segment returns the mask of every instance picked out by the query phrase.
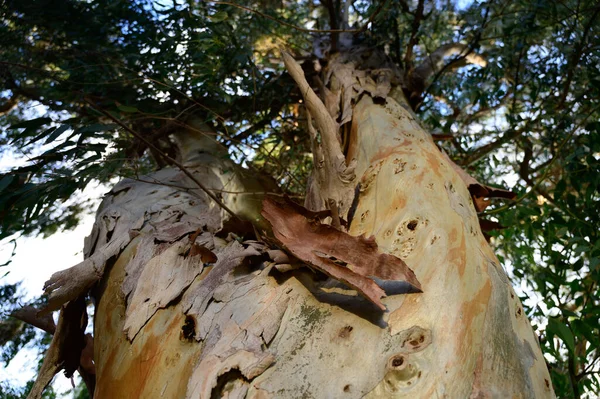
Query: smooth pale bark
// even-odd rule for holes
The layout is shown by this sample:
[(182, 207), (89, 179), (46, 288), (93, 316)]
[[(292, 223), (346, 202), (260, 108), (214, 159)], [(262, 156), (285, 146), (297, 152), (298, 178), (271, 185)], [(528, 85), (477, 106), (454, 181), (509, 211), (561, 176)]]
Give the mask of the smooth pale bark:
[[(431, 138), (402, 106), (389, 98), (384, 105), (376, 105), (366, 96), (355, 107), (353, 128), (357, 133), (357, 140), (350, 152), (358, 158), (357, 175), (362, 176), (361, 200), (356, 212), (357, 223), (353, 223), (350, 234), (374, 234), (381, 247), (403, 259), (415, 272), (423, 287), (423, 294), (402, 297), (389, 316), (390, 334), (396, 334), (416, 326), (423, 328), (432, 336), (431, 346), (405, 357), (403, 370), (398, 373), (388, 372), (389, 379), (400, 387), (398, 391), (414, 397), (548, 397), (553, 395), (549, 375), (537, 340), (505, 273), (482, 234), (469, 192), (460, 178), (433, 143)], [(388, 382), (384, 379), (371, 394), (385, 397)], [(405, 385), (414, 374), (422, 376), (418, 386)]]
[[(135, 231), (134, 237), (113, 264), (108, 266), (98, 291), (95, 325), (96, 398), (206, 398), (215, 397), (244, 398), (356, 398), (360, 397), (537, 398), (553, 397), (550, 379), (539, 345), (503, 270), (483, 236), (467, 187), (413, 116), (390, 95), (376, 104), (366, 92), (353, 108), (350, 150), (347, 159), (355, 159), (360, 194), (350, 233), (374, 235), (381, 249), (402, 258), (415, 272), (424, 290), (421, 294), (395, 295), (382, 299), (389, 311), (384, 313), (346, 287), (303, 268), (280, 273), (267, 258), (265, 245), (251, 241), (239, 242), (233, 234), (216, 236), (227, 216), (199, 190), (182, 190), (176, 186), (194, 186), (179, 170), (166, 169), (149, 178), (169, 185), (124, 181), (106, 198), (97, 223), (116, 223), (109, 231)], [(189, 168), (210, 188), (228, 191), (255, 191), (260, 185), (219, 157), (193, 151), (186, 151)], [(196, 242), (217, 255), (216, 263), (203, 263), (201, 256), (186, 256), (190, 233), (202, 229)], [(248, 219), (258, 217), (257, 206), (246, 207), (239, 195), (222, 192), (225, 203)]]

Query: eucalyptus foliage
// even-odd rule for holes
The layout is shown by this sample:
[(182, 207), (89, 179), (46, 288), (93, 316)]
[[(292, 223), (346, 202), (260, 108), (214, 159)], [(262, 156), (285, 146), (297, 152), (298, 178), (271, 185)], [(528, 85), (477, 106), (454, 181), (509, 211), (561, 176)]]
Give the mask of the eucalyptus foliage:
[[(135, 178), (145, 172), (169, 164), (160, 153), (177, 156), (168, 134), (182, 128), (191, 115), (204, 120), (219, 133), (218, 140), (227, 145), (231, 158), (260, 173), (272, 176), (289, 195), (302, 197), (312, 162), (299, 91), (283, 68), (277, 48), (286, 46), (302, 61), (309, 80), (314, 77), (313, 42), (329, 37), (328, 29), (335, 28), (331, 13), (340, 11), (340, 1), (239, 0), (234, 3), (213, 1), (33, 0), (5, 0), (0, 3), (0, 160), (0, 240), (19, 234), (47, 234), (74, 227), (90, 204), (76, 193), (91, 182), (107, 183), (125, 176)], [(513, 284), (521, 288), (529, 316), (537, 328), (558, 397), (576, 397), (600, 391), (600, 315), (598, 282), (600, 273), (599, 207), (600, 165), (600, 5), (594, 0), (468, 1), (355, 0), (349, 7), (352, 41), (382, 48), (407, 74), (437, 48), (449, 42), (461, 42), (487, 59), (487, 67), (442, 68), (414, 106), (423, 123), (435, 134), (446, 139), (438, 144), (481, 182), (513, 189), (519, 195), (514, 202), (493, 203), (485, 215), (505, 227), (492, 233), (492, 242), (512, 274)], [(155, 149), (131, 134), (130, 129), (152, 143)]]

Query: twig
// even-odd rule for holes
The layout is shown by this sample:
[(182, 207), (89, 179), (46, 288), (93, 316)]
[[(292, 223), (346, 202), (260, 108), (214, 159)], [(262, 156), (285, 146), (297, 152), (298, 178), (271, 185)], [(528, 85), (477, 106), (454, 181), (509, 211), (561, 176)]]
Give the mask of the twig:
[(354, 32), (358, 32), (361, 30), (351, 29), (331, 29), (327, 30), (313, 29), (303, 28), (286, 22), (270, 16), (261, 12), (257, 10), (253, 9), (237, 4), (225, 1), (209, 1), (212, 3), (232, 6), (249, 12), (254, 13), (262, 17), (273, 21), (283, 25), (302, 32), (311, 33), (331, 33)]
[(223, 209), (236, 219), (241, 219), (220, 200), (202, 183), (181, 163), (165, 153), (151, 142), (132, 129), (130, 128), (121, 121), (106, 111), (94, 105), (91, 101), (84, 97), (84, 101), (90, 105), (94, 109), (110, 119), (116, 123), (139, 140), (145, 143), (150, 148), (154, 150), (164, 158), (176, 166), (198, 186), (202, 190)]
[(379, 7), (374, 11), (363, 26), (356, 32), (353, 34), (355, 35), (366, 30), (368, 28), (369, 24), (373, 22), (374, 20), (383, 9), (387, 3), (389, 1), (387, 0), (381, 0)]
[(417, 34), (420, 26), (421, 21), (423, 17), (424, 7), (424, 0), (419, 0), (417, 6), (412, 24), (412, 29), (410, 38), (406, 50), (404, 63), (407, 72), (411, 69), (412, 61), (413, 47), (417, 44), (418, 40)]
[(581, 39), (573, 53), (571, 61), (568, 68), (567, 77), (563, 90), (560, 101), (557, 108), (562, 109), (566, 100), (570, 87), (578, 62), (579, 63), (584, 47), (587, 37), (590, 31), (594, 21), (600, 12), (600, 5), (596, 7), (595, 11), (590, 18), (584, 29), (582, 38)]
[(573, 136), (580, 127), (588, 120), (591, 115), (593, 115), (600, 106), (594, 108), (582, 121), (575, 126), (572, 130), (559, 145), (557, 149), (556, 154), (548, 164), (543, 174), (537, 181), (530, 191), (529, 191), (520, 197), (515, 199), (510, 203), (495, 209), (483, 213), (480, 215), (485, 216), (495, 214), (502, 212), (511, 207), (520, 203), (521, 202), (534, 192), (536, 192), (539, 186), (543, 183), (547, 176), (550, 170), (550, 168), (560, 157), (561, 151), (566, 144)]

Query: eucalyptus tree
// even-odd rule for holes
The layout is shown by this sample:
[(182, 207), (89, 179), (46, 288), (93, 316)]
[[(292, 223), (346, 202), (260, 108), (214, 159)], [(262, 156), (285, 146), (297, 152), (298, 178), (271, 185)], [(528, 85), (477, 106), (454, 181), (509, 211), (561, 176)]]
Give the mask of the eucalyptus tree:
[[(94, 228), (84, 245), (85, 261), (53, 276), (46, 285), (47, 302), (42, 309), (23, 308), (12, 315), (54, 334), (30, 397), (38, 397), (57, 371), (79, 372), (95, 397), (363, 397), (469, 397), (582, 397), (598, 390), (598, 213), (598, 39), (597, 2), (494, 1), (477, 3), (414, 0), (292, 2), (272, 0), (229, 2), (5, 1), (2, 14), (0, 76), (5, 84), (0, 96), (3, 153), (15, 153), (28, 161), (4, 171), (0, 179), (2, 239), (19, 234), (49, 234), (75, 225), (89, 205), (76, 193), (92, 181), (115, 184), (98, 209)], [(87, 298), (94, 302), (94, 336), (85, 335)], [(60, 309), (57, 325), (47, 314)], [(510, 270), (508, 277), (491, 247)], [(510, 282), (525, 300), (525, 309)]]

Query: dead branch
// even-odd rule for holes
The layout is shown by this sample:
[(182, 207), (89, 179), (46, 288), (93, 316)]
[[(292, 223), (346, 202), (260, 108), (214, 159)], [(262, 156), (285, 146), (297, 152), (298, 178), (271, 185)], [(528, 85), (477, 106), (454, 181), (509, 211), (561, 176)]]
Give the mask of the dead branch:
[(338, 127), (325, 106), (307, 82), (301, 67), (293, 58), (291, 55), (282, 50), (282, 56), (286, 67), (288, 71), (297, 84), (301, 91), (307, 108), (311, 115), (315, 120), (318, 129), (321, 133), (323, 144), (323, 148), (326, 154), (338, 158), (344, 158), (342, 153), (341, 146), (337, 138)]
[(45, 292), (48, 296), (48, 306), (40, 312), (42, 315), (58, 309), (65, 303), (77, 299), (83, 295), (98, 281), (102, 278), (107, 261), (114, 256), (118, 255), (121, 251), (131, 240), (130, 235), (123, 235), (114, 239), (98, 250), (91, 256), (80, 263), (67, 269), (56, 272), (51, 277), (44, 285)]
[[(25, 306), (12, 312), (10, 315), (15, 318), (40, 329), (52, 335), (56, 332), (56, 325), (51, 314), (39, 315), (39, 309), (32, 306)], [(95, 385), (95, 365), (93, 361), (93, 337), (89, 334), (85, 334), (85, 345), (80, 358), (80, 364), (78, 368), (79, 373), (87, 387), (90, 396), (93, 396)]]
[(56, 329), (56, 325), (52, 317), (51, 313), (43, 315), (39, 314), (39, 310), (31, 306), (25, 306), (21, 308), (13, 311), (10, 315), (15, 318), (40, 329), (50, 334), (54, 334)]
[[(282, 50), (282, 57), (288, 71), (297, 84), (303, 95), (308, 113), (315, 121), (316, 127), (321, 135), (320, 151), (314, 152), (316, 173), (321, 174), (318, 179), (321, 197), (324, 205), (328, 204), (327, 199), (332, 198), (337, 202), (343, 216), (347, 211), (351, 202), (353, 192), (355, 176), (355, 162), (351, 161), (348, 165), (342, 151), (341, 144), (337, 134), (339, 127), (330, 114), (325, 105), (319, 98), (307, 82), (301, 67), (286, 51)], [(316, 132), (312, 130), (309, 123), (309, 132), (311, 136), (311, 142), (315, 142)], [(322, 160), (322, 172), (317, 170)], [(313, 144), (313, 150), (318, 147)]]

